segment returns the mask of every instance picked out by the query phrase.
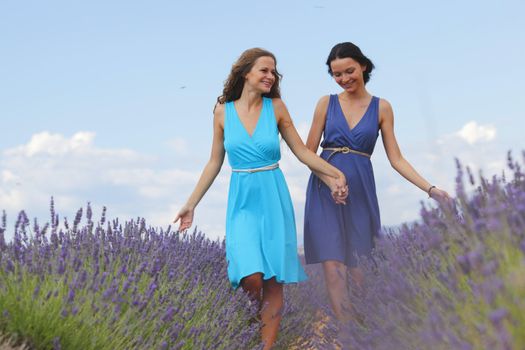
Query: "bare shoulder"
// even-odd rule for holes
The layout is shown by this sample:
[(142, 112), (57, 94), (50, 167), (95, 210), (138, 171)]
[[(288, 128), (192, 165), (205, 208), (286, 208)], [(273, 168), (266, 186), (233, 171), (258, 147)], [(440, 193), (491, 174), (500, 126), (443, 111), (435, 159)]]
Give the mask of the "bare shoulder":
[(274, 108), (275, 111), (281, 111), (286, 110), (286, 106), (284, 102), (283, 102), (281, 98), (272, 98), (272, 104)]
[(225, 104), (223, 103), (221, 103), (217, 102), (214, 108), (214, 114), (217, 115), (224, 115), (225, 108)]
[(272, 103), (276, 120), (279, 125), (284, 120), (286, 120), (287, 121), (291, 119), (287, 108), (285, 104), (282, 100), (281, 98), (272, 98)]
[(329, 103), (330, 97), (329, 95), (325, 95), (320, 98), (317, 104), (317, 108), (320, 108), (327, 109)]
[(331, 96), (327, 95), (326, 96), (322, 96), (319, 100), (316, 106), (314, 114), (314, 120), (324, 125), (324, 120), (325, 120), (328, 109), (329, 101), (330, 101), (330, 97)]
[(225, 111), (225, 104), (217, 103), (214, 108), (214, 124), (217, 124), (223, 128), (224, 127)]
[(284, 102), (279, 98), (273, 98), (272, 101), (276, 121), (281, 131), (293, 125), (293, 123), (292, 119)]
[(379, 110), (381, 113), (388, 112), (392, 113), (392, 107), (389, 101), (383, 98), (380, 98), (379, 103)]
[(392, 122), (393, 120), (393, 110), (391, 104), (386, 99), (380, 98), (379, 105), (379, 122), (380, 126), (384, 121)]

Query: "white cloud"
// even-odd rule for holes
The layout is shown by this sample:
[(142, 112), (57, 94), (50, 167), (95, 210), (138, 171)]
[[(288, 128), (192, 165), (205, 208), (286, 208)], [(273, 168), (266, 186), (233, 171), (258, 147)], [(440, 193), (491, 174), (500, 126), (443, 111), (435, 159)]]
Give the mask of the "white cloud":
[[(148, 215), (156, 213), (170, 207), (176, 197), (188, 196), (190, 189), (196, 182), (197, 172), (180, 169), (161, 169), (162, 162), (158, 162), (156, 157), (142, 154), (130, 149), (122, 148), (100, 148), (95, 145), (95, 132), (79, 132), (69, 137), (61, 134), (42, 132), (33, 135), (27, 143), (5, 150), (0, 158), (0, 209), (6, 209), (12, 218), (21, 210), (25, 210), (29, 215), (47, 219), (50, 198), (54, 196), (58, 213), (71, 217), (80, 206), (84, 206), (89, 201), (100, 208), (104, 205), (108, 206), (109, 212), (116, 216), (125, 215), (131, 217), (144, 216), (149, 220)], [(151, 222), (155, 225), (161, 225), (171, 222), (172, 213), (166, 222)], [(151, 215), (157, 219), (159, 215)]]
[[(470, 167), (475, 175), (481, 170), (485, 177), (490, 177), (495, 174), (500, 174), (505, 167), (505, 157), (507, 150), (520, 145), (505, 144), (501, 141), (495, 143), (497, 131), (495, 127), (490, 125), (482, 125), (476, 122), (468, 122), (460, 130), (440, 136), (437, 140), (408, 144), (400, 140), (403, 155), (419, 173), (431, 183), (436, 185), (454, 195), (456, 171), (455, 158), (459, 159), (462, 165)], [(433, 200), (428, 199), (426, 193), (417, 188), (400, 176), (389, 166), (380, 138), (372, 159), (375, 174), (382, 221), (387, 226), (396, 225), (402, 222), (415, 220), (419, 217), (420, 201), (433, 205)]]
[(17, 189), (13, 188), (5, 188), (6, 186), (2, 183), (0, 190), (0, 204), (2, 204), (0, 210), (15, 208), (22, 208), (23, 197), (21, 191)]
[(90, 147), (95, 136), (95, 134), (90, 132), (79, 132), (75, 134), (69, 139), (59, 134), (54, 134), (44, 131), (32, 136), (31, 140), (27, 144), (6, 151), (6, 155), (15, 156), (17, 155), (30, 157), (41, 154), (52, 155), (62, 155), (74, 151), (78, 152), (87, 148)]
[[(43, 132), (34, 135), (27, 143), (4, 151), (0, 156), (0, 209), (7, 209), (9, 217), (14, 218), (19, 210), (25, 209), (30, 217), (35, 216), (47, 221), (50, 196), (54, 196), (57, 210), (63, 216), (73, 217), (77, 209), (90, 201), (93, 205), (95, 213), (100, 213), (103, 205), (108, 206), (108, 217), (119, 217), (121, 221), (143, 216), (151, 225), (165, 227), (171, 223), (177, 212), (192, 191), (200, 175), (203, 165), (196, 166), (182, 159), (166, 161), (155, 156), (144, 154), (125, 148), (101, 148), (96, 145), (96, 135), (91, 132), (78, 132), (71, 136)], [(476, 172), (482, 168), (485, 175), (500, 174), (505, 164), (506, 147), (491, 141), (496, 129), (476, 124), (473, 129), (478, 131), (477, 142), (471, 143), (460, 134), (462, 130), (442, 136), (433, 142), (406, 145), (402, 148), (403, 154), (423, 177), (453, 194), (454, 190), (455, 166), (453, 159), (457, 157)], [(416, 219), (419, 215), (420, 201), (428, 201), (426, 194), (397, 174), (390, 166), (379, 138), (372, 160), (383, 224), (389, 226)], [(194, 224), (211, 238), (223, 238), (230, 170), (226, 162), (222, 170), (196, 210)], [(281, 165), (294, 203), (298, 233), (298, 241), (301, 245), (306, 187), (310, 171), (293, 154), (283, 140)], [(303, 123), (296, 127), (305, 141), (309, 125)], [(166, 164), (183, 164), (175, 168)]]
[(8, 170), (4, 170), (1, 172), (1, 176), (2, 182), (7, 183), (18, 181), (18, 178), (15, 174)]
[(94, 146), (95, 133), (82, 131), (76, 133), (70, 138), (60, 134), (44, 131), (33, 135), (27, 144), (5, 150), (4, 155), (10, 158), (19, 158), (48, 157), (48, 159), (58, 156), (94, 157), (117, 159), (120, 161), (128, 160), (133, 161), (140, 157), (138, 153), (128, 149), (106, 149), (98, 148)]
[(170, 148), (170, 149), (174, 151), (176, 155), (184, 155), (184, 156), (188, 155), (189, 151), (189, 147), (188, 142), (185, 138), (178, 137), (168, 141), (167, 144)]
[(475, 121), (470, 121), (461, 128), (456, 134), (458, 136), (465, 141), (471, 145), (476, 143), (485, 142), (491, 141), (495, 139), (496, 135), (496, 128), (491, 125), (480, 125)]
[(389, 185), (386, 189), (387, 193), (391, 195), (400, 195), (402, 192), (400, 185), (397, 183)]

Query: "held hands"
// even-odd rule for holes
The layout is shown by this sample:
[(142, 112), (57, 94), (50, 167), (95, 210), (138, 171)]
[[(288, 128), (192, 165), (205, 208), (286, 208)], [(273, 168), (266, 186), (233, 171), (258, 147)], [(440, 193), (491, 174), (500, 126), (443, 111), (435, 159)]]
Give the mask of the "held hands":
[(186, 231), (192, 225), (194, 213), (194, 209), (186, 205), (184, 205), (179, 212), (175, 218), (173, 222), (173, 223), (177, 223), (178, 222), (180, 218), (180, 223), (178, 231)]
[(349, 193), (348, 187), (346, 183), (346, 179), (343, 173), (340, 173), (338, 178), (328, 178), (328, 185), (331, 191), (332, 197), (337, 204), (346, 204), (346, 199)]

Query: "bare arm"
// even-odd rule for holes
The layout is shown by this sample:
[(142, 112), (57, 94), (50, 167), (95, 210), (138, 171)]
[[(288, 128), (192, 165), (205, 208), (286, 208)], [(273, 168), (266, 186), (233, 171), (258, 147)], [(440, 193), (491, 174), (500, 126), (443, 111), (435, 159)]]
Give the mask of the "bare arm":
[(325, 161), (304, 145), (296, 129), (285, 105), (280, 99), (274, 99), (273, 102), (279, 129), (279, 130), (285, 141), (297, 158), (315, 172), (322, 174), (326, 176), (323, 180), (330, 188), (332, 192), (347, 193), (346, 186), (346, 180), (342, 172)]
[[(307, 148), (316, 154), (318, 149), (324, 129), (326, 121), (327, 110), (329, 102), (329, 96), (323, 96), (318, 102), (315, 109), (311, 127), (308, 136), (306, 144)], [(318, 172), (314, 169), (311, 169), (314, 174), (326, 183), (327, 179), (325, 174)]]
[(224, 133), (224, 105), (217, 105), (214, 112), (213, 129), (213, 138), (210, 158), (203, 170), (195, 188), (186, 203), (181, 209), (175, 218), (174, 223), (176, 223), (180, 218), (181, 222), (179, 228), (180, 231), (188, 229), (191, 225), (193, 221), (193, 217), (194, 209), (203, 197), (213, 182), (220, 171), (224, 160), (225, 152), (223, 143)]
[[(388, 101), (381, 99), (379, 109), (379, 124), (383, 142), (388, 159), (392, 167), (401, 175), (406, 179), (425, 192), (429, 191), (431, 184), (416, 171), (407, 160), (403, 157), (395, 137), (394, 130), (394, 119), (392, 107)], [(444, 198), (448, 198), (448, 193), (437, 188), (433, 188), (431, 194), (437, 199)]]
[(316, 153), (320, 143), (322, 134), (324, 129), (326, 120), (326, 116), (329, 100), (329, 96), (323, 96), (318, 102), (315, 110), (314, 115), (306, 143), (306, 147), (312, 151), (312, 152)]

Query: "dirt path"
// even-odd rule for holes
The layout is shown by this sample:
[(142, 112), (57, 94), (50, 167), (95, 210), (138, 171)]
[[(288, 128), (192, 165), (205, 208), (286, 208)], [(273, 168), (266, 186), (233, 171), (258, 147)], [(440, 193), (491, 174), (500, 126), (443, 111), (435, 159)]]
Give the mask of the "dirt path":
[(19, 346), (13, 346), (12, 343), (13, 343), (11, 339), (1, 334), (0, 335), (0, 350), (28, 350), (30, 349), (23, 345)]
[(314, 330), (314, 340), (309, 340), (299, 339), (296, 343), (291, 346), (289, 350), (318, 350), (322, 349), (333, 350), (342, 350), (342, 347), (337, 343), (336, 339), (329, 339), (326, 334), (327, 325), (329, 321), (329, 317), (323, 313), (319, 312), (316, 318), (319, 319), (313, 324)]

